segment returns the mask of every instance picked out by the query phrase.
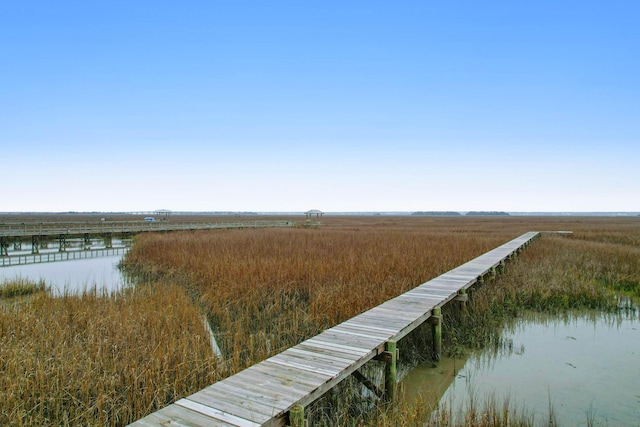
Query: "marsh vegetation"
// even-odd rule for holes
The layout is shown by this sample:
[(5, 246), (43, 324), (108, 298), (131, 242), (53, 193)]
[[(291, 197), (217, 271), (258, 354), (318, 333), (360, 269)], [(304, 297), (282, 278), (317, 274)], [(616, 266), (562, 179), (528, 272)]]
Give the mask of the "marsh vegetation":
[[(499, 278), (473, 291), (466, 314), (451, 305), (444, 308), (444, 349), (450, 354), (458, 354), (474, 347), (500, 346), (499, 331), (505, 320), (520, 315), (525, 310), (560, 313), (577, 308), (590, 308), (602, 311), (633, 310), (630, 300), (640, 295), (640, 221), (636, 218), (483, 218), (379, 217), (330, 217), (320, 229), (225, 230), (140, 235), (122, 265), (139, 279), (137, 287), (110, 294), (95, 292), (57, 297), (39, 291), (24, 299), (4, 294), (0, 300), (0, 425), (123, 425), (257, 362), (426, 281), (529, 230), (573, 230), (573, 238), (546, 236), (529, 247)], [(344, 408), (331, 417), (318, 409), (318, 421), (348, 425), (422, 425), (426, 420), (454, 426), (446, 410), (440, 409), (437, 422), (431, 414), (432, 402), (387, 410), (357, 411), (359, 396), (346, 402), (331, 394), (335, 407)], [(513, 409), (509, 403), (491, 401), (485, 410), (476, 406), (469, 412), (467, 425), (531, 425), (524, 409)], [(428, 358), (429, 334), (412, 334), (401, 342), (403, 363), (412, 364)], [(221, 361), (212, 353), (208, 333), (200, 318), (205, 313), (224, 356)], [(326, 400), (316, 406), (328, 407)]]

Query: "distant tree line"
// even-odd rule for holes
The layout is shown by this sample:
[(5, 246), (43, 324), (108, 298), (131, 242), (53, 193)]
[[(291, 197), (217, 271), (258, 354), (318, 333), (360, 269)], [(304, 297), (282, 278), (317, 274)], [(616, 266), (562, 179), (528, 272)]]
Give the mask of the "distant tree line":
[(509, 216), (509, 213), (500, 211), (471, 211), (466, 213), (467, 216)]
[(459, 212), (449, 211), (416, 211), (418, 212), (413, 212), (412, 215), (431, 216), (459, 216), (463, 215)]
[(470, 211), (465, 214), (459, 212), (451, 211), (416, 211), (410, 215), (423, 216), (478, 216), (509, 216), (509, 213), (500, 211)]

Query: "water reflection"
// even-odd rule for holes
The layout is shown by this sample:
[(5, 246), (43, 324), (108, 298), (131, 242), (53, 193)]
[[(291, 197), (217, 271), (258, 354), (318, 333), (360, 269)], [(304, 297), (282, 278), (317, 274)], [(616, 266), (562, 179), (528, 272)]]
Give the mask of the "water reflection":
[(61, 295), (65, 293), (79, 293), (86, 290), (95, 289), (99, 292), (105, 291), (110, 292), (116, 291), (127, 285), (127, 281), (120, 271), (117, 266), (123, 255), (114, 255), (103, 257), (54, 262), (12, 266), (0, 268), (0, 282), (6, 281), (18, 278), (29, 279), (35, 282), (43, 280), (54, 295)]
[(556, 317), (533, 315), (506, 326), (502, 333), (504, 342), (501, 350), (470, 354), (467, 360), (444, 359), (437, 367), (423, 366), (412, 371), (403, 381), (406, 399), (413, 400), (419, 395), (428, 400), (438, 399), (450, 408), (463, 409), (472, 393), (476, 399), (494, 395), (499, 399), (505, 395), (519, 407), (524, 407), (539, 420), (548, 416), (549, 406), (553, 406), (560, 425), (587, 425), (587, 412), (595, 413), (596, 420), (613, 425), (638, 425), (640, 421), (640, 324), (637, 311), (628, 310), (616, 315), (593, 313), (572, 314)]

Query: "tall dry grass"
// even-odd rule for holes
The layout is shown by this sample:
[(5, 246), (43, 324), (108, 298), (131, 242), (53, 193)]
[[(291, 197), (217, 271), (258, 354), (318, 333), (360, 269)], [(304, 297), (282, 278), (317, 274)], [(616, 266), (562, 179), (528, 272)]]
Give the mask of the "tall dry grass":
[(197, 387), (203, 387), (217, 380), (209, 343), (197, 310), (180, 287), (170, 285), (159, 288), (144, 287), (116, 295), (87, 294), (54, 298), (43, 293), (17, 302), (5, 302), (0, 309), (0, 426), (34, 426), (123, 425), (169, 403)]
[(412, 288), (516, 236), (514, 232), (482, 233), (457, 232), (405, 224), (399, 220), (399, 224), (350, 228), (234, 230), (203, 233), (175, 233), (168, 235), (141, 235), (124, 263), (149, 275), (167, 275), (185, 284), (194, 300), (208, 315), (220, 346), (232, 372), (242, 369)]

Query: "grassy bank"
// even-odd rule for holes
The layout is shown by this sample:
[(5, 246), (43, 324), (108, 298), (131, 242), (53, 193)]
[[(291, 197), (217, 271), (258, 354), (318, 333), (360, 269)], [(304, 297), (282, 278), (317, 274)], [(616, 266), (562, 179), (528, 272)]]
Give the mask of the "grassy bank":
[(68, 425), (121, 425), (163, 406), (197, 387), (203, 387), (215, 381), (215, 364), (199, 314), (180, 287), (168, 285), (161, 289), (145, 287), (115, 295), (88, 294), (55, 298), (44, 294), (36, 294), (26, 302), (5, 307), (0, 313), (0, 425), (25, 426)]
[(0, 283), (0, 299), (9, 300), (18, 297), (30, 295), (46, 291), (45, 283), (41, 281), (37, 283), (22, 279), (16, 279), (4, 283)]

